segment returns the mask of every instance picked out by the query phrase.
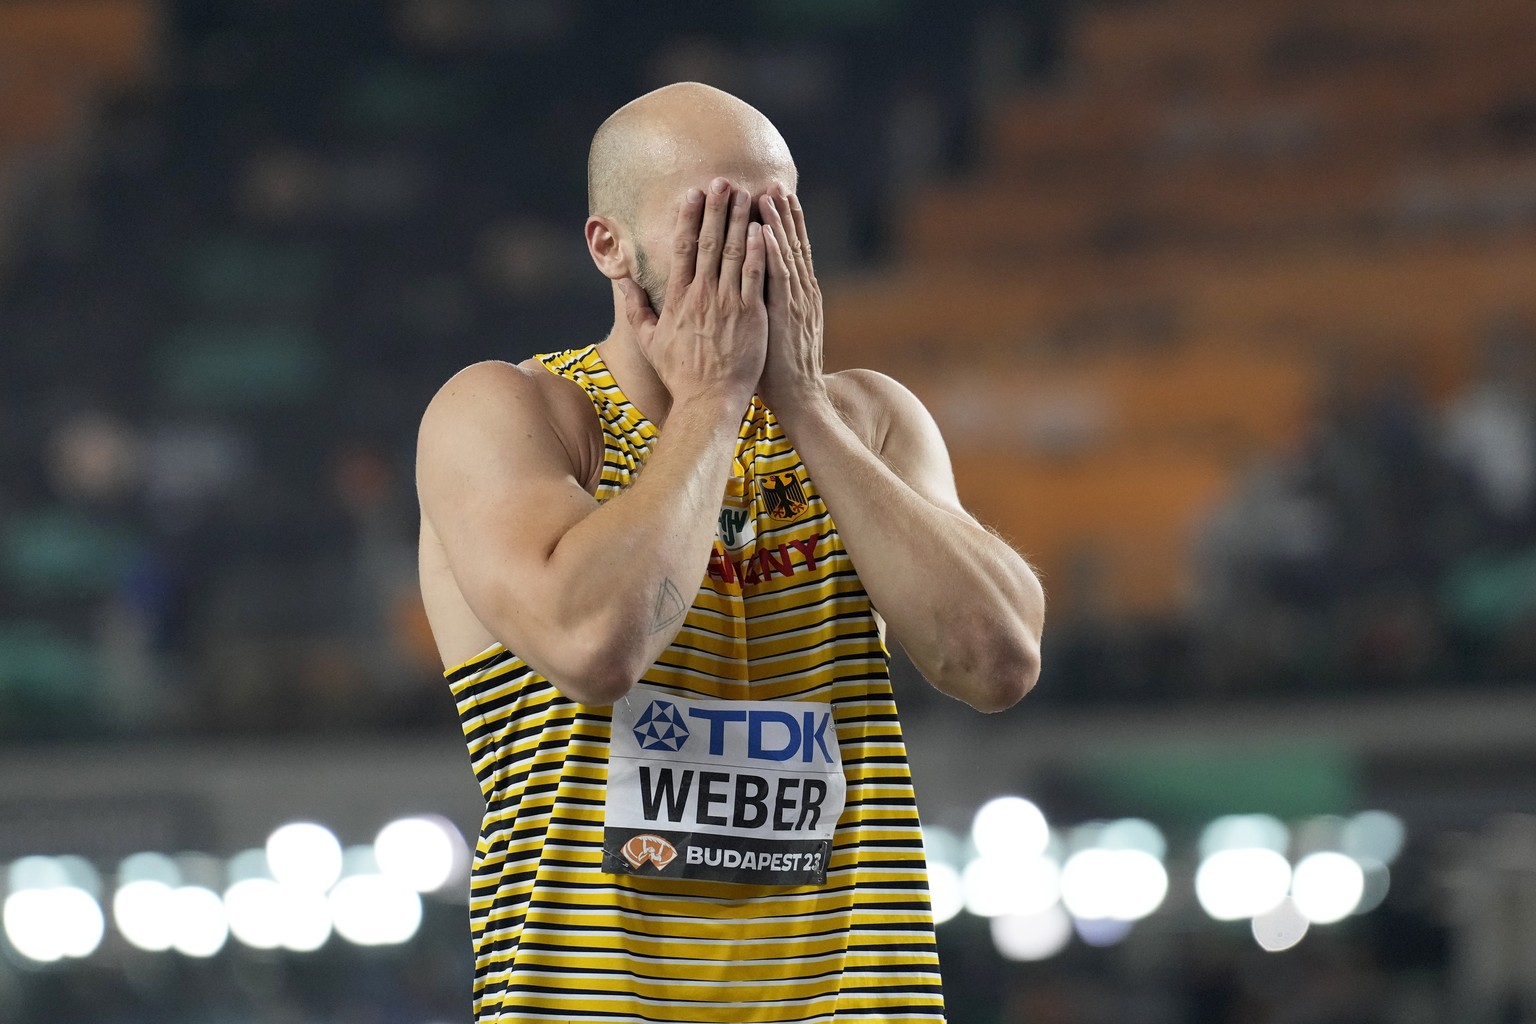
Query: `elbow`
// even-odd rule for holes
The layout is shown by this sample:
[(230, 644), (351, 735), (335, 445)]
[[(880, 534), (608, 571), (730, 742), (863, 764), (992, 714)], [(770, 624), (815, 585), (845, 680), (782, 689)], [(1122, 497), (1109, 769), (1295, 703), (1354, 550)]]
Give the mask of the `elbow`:
[(588, 706), (610, 706), (625, 697), (641, 678), (649, 665), (640, 663), (639, 656), (625, 656), (622, 646), (598, 643), (589, 645), (587, 650), (569, 652), (571, 656), (552, 666), (546, 678), (566, 698)]
[(1032, 637), (996, 638), (978, 667), (978, 671), (962, 699), (975, 710), (990, 714), (1008, 710), (1020, 702), (1033, 688), (1039, 677), (1041, 663), (1039, 643)]
[(510, 649), (516, 651), (533, 670), (543, 677), (565, 698), (589, 706), (609, 706), (625, 697), (650, 667), (650, 662), (644, 660), (647, 653), (640, 644), (632, 643), (595, 623), (587, 623), (575, 628), (547, 628), (534, 635), (545, 641), (523, 645), (505, 644)]
[(565, 697), (580, 704), (596, 707), (611, 706), (625, 697), (637, 682), (639, 677), (619, 672), (577, 674), (550, 680), (551, 684)]
[(971, 630), (967, 647), (976, 653), (971, 685), (961, 699), (978, 711), (991, 714), (1004, 711), (1018, 704), (1036, 685), (1041, 671), (1041, 637), (1044, 613), (1044, 594), (1037, 576), (1031, 571), (1026, 571), (1022, 580), (1022, 589), (1015, 599), (1009, 602), (1014, 614), (1002, 616), (985, 627)]
[(643, 636), (631, 622), (590, 609), (577, 609), (554, 602), (531, 606), (507, 583), (498, 588), (480, 593), (474, 607), (478, 619), (491, 635), (568, 700), (591, 706), (608, 706), (623, 698), (650, 667)]

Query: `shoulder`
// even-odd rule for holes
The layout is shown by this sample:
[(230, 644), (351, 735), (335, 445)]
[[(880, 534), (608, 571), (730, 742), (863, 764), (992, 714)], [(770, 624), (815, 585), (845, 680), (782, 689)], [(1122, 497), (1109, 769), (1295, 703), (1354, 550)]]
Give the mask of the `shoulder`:
[(498, 404), (509, 401), (515, 405), (538, 404), (546, 402), (550, 392), (544, 383), (557, 379), (535, 359), (529, 359), (516, 364), (500, 360), (485, 360), (470, 365), (459, 371), (445, 382), (428, 405), (426, 417), (434, 417), (453, 413), (466, 407), (474, 407), (488, 402)]
[(560, 451), (574, 468), (580, 461), (584, 429), (592, 419), (590, 404), (575, 384), (551, 373), (535, 358), (517, 364), (498, 360), (481, 361), (465, 367), (444, 383), (429, 403), (423, 415), (418, 440), (418, 467), (427, 462), (450, 457), (453, 451), (476, 450), (483, 452), (531, 448)]
[(470, 365), (458, 371), (441, 386), (427, 407), (426, 418), (437, 417), (463, 407), (495, 398), (533, 399), (534, 378), (527, 363), (515, 364), (500, 360), (485, 360)]
[(842, 417), (874, 452), (882, 452), (890, 441), (893, 428), (916, 420), (930, 424), (931, 419), (921, 401), (906, 386), (886, 374), (866, 368), (851, 368), (826, 375), (825, 380), (830, 398)]

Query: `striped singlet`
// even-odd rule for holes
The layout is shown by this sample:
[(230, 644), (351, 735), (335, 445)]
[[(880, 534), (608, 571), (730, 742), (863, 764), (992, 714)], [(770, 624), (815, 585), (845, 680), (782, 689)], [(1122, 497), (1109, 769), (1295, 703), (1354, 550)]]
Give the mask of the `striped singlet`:
[[(769, 886), (603, 872), (604, 819), (612, 708), (569, 701), (500, 643), (447, 672), (486, 809), (474, 859), (470, 895), (475, 1021), (648, 1022), (933, 1022), (945, 1019), (924, 856), (906, 753), (889, 680), (887, 654), (865, 593), (823, 502), (772, 413), (754, 398), (740, 429), (733, 484), (751, 518), (750, 530), (721, 527), (705, 576), (676, 639), (641, 679), (646, 686), (691, 700), (802, 700), (830, 704), (847, 790), (822, 885)], [(590, 397), (604, 433), (604, 462), (596, 499), (606, 502), (634, 481), (659, 433), (623, 395), (594, 347), (538, 357), (550, 371), (581, 386)]]

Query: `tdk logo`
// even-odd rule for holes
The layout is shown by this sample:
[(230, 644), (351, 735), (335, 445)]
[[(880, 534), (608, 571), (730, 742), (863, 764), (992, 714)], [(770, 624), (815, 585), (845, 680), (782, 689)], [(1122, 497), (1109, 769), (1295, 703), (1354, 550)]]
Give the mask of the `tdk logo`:
[(807, 764), (812, 763), (819, 752), (821, 763), (833, 763), (833, 756), (828, 746), (828, 728), (832, 718), (831, 713), (807, 710), (798, 714), (776, 709), (752, 710), (691, 707), (689, 717), (706, 720), (709, 726), (709, 754), (716, 757), (726, 753), (727, 723), (745, 723), (746, 755), (749, 759), (782, 762), (794, 759)]
[(679, 751), (688, 739), (690, 731), (673, 703), (661, 700), (653, 700), (640, 717), (633, 731), (640, 748), (646, 750)]

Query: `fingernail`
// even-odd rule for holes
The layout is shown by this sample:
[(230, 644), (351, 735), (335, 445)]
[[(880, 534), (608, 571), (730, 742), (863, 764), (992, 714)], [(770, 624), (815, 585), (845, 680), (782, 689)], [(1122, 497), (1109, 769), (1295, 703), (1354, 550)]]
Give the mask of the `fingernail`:
[(800, 203), (796, 194), (790, 194), (788, 198), (791, 208), (796, 210), (800, 210)]
[(744, 191), (738, 191), (735, 196), (733, 202), (734, 207), (739, 211), (745, 209), (749, 200), (748, 194)]
[(686, 201), (691, 204), (698, 203), (702, 197), (702, 192), (696, 188), (690, 188), (686, 194)]
[(756, 239), (761, 233), (761, 225), (755, 222), (749, 224), (748, 233), (749, 239)]
[(711, 191), (715, 194), (722, 194), (727, 188), (729, 183), (724, 177), (714, 179), (711, 185)]

